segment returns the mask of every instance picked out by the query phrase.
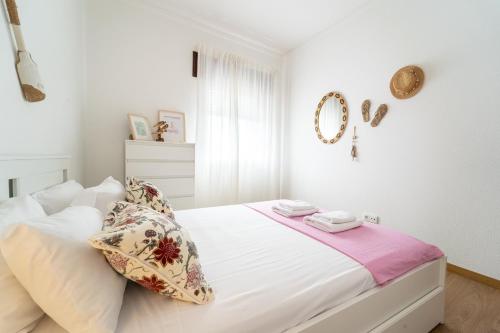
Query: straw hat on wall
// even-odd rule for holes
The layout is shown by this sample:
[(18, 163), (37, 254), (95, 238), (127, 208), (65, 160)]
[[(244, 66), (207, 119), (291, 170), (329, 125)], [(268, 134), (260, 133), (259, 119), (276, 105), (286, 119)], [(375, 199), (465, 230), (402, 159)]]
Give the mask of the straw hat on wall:
[(424, 73), (422, 69), (416, 66), (411, 65), (402, 68), (397, 71), (393, 76), (390, 83), (390, 89), (393, 96), (399, 99), (404, 99), (409, 98), (415, 95), (419, 92), (423, 85), (424, 79)]

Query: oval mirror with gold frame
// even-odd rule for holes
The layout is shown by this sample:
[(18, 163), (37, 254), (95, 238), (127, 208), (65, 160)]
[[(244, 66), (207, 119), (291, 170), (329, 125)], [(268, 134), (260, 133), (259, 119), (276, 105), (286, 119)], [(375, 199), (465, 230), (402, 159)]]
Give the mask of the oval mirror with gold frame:
[(315, 130), (320, 141), (326, 144), (334, 144), (341, 138), (347, 127), (348, 115), (348, 107), (345, 98), (338, 92), (329, 92), (323, 96), (316, 109), (314, 122), (315, 126)]

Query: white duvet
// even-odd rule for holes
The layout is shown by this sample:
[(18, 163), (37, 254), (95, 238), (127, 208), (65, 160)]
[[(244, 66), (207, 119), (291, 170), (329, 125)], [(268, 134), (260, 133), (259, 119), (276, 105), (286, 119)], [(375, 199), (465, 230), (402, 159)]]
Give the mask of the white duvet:
[[(278, 223), (242, 205), (236, 205), (180, 211), (176, 212), (177, 221), (188, 229), (198, 248), (201, 263), (207, 279), (215, 291), (215, 301), (207, 305), (198, 305), (172, 300), (148, 291), (132, 283), (128, 285), (118, 324), (117, 333), (162, 332), (176, 333), (205, 332), (283, 332), (329, 309), (354, 297), (376, 285), (370, 273), (363, 266), (332, 248)], [(45, 317), (34, 332), (39, 333), (51, 333), (64, 332), (50, 318)]]

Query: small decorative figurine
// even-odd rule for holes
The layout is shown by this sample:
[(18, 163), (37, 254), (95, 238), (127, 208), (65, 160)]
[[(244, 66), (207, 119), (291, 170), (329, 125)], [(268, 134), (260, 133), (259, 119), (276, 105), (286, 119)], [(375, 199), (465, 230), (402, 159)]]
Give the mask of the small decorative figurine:
[(386, 104), (381, 104), (378, 108), (376, 113), (371, 123), (372, 128), (373, 127), (377, 127), (386, 114), (387, 114), (388, 108)]
[(153, 128), (157, 128), (157, 131), (152, 134), (156, 134), (156, 138), (155, 141), (160, 142), (164, 142), (163, 133), (166, 133), (168, 128), (168, 125), (166, 121), (159, 121), (158, 123), (153, 126)]
[(354, 126), (354, 133), (352, 139), (352, 145), (351, 154), (353, 161), (358, 157), (357, 151), (357, 147), (356, 146), (358, 137), (356, 133), (356, 126)]
[(369, 122), (370, 120), (370, 108), (371, 104), (370, 100), (366, 99), (362, 104), (362, 114), (364, 122)]

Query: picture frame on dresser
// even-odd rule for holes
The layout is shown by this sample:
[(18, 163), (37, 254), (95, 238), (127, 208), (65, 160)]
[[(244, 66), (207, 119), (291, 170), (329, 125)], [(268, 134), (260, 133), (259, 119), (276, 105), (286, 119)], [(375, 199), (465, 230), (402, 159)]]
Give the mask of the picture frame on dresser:
[(132, 139), (134, 140), (153, 141), (152, 133), (148, 118), (140, 115), (128, 113), (128, 117), (130, 130)]
[(164, 135), (165, 142), (170, 143), (185, 143), (186, 141), (185, 115), (183, 112), (160, 110), (158, 113), (158, 121), (165, 121), (168, 125), (166, 133)]

